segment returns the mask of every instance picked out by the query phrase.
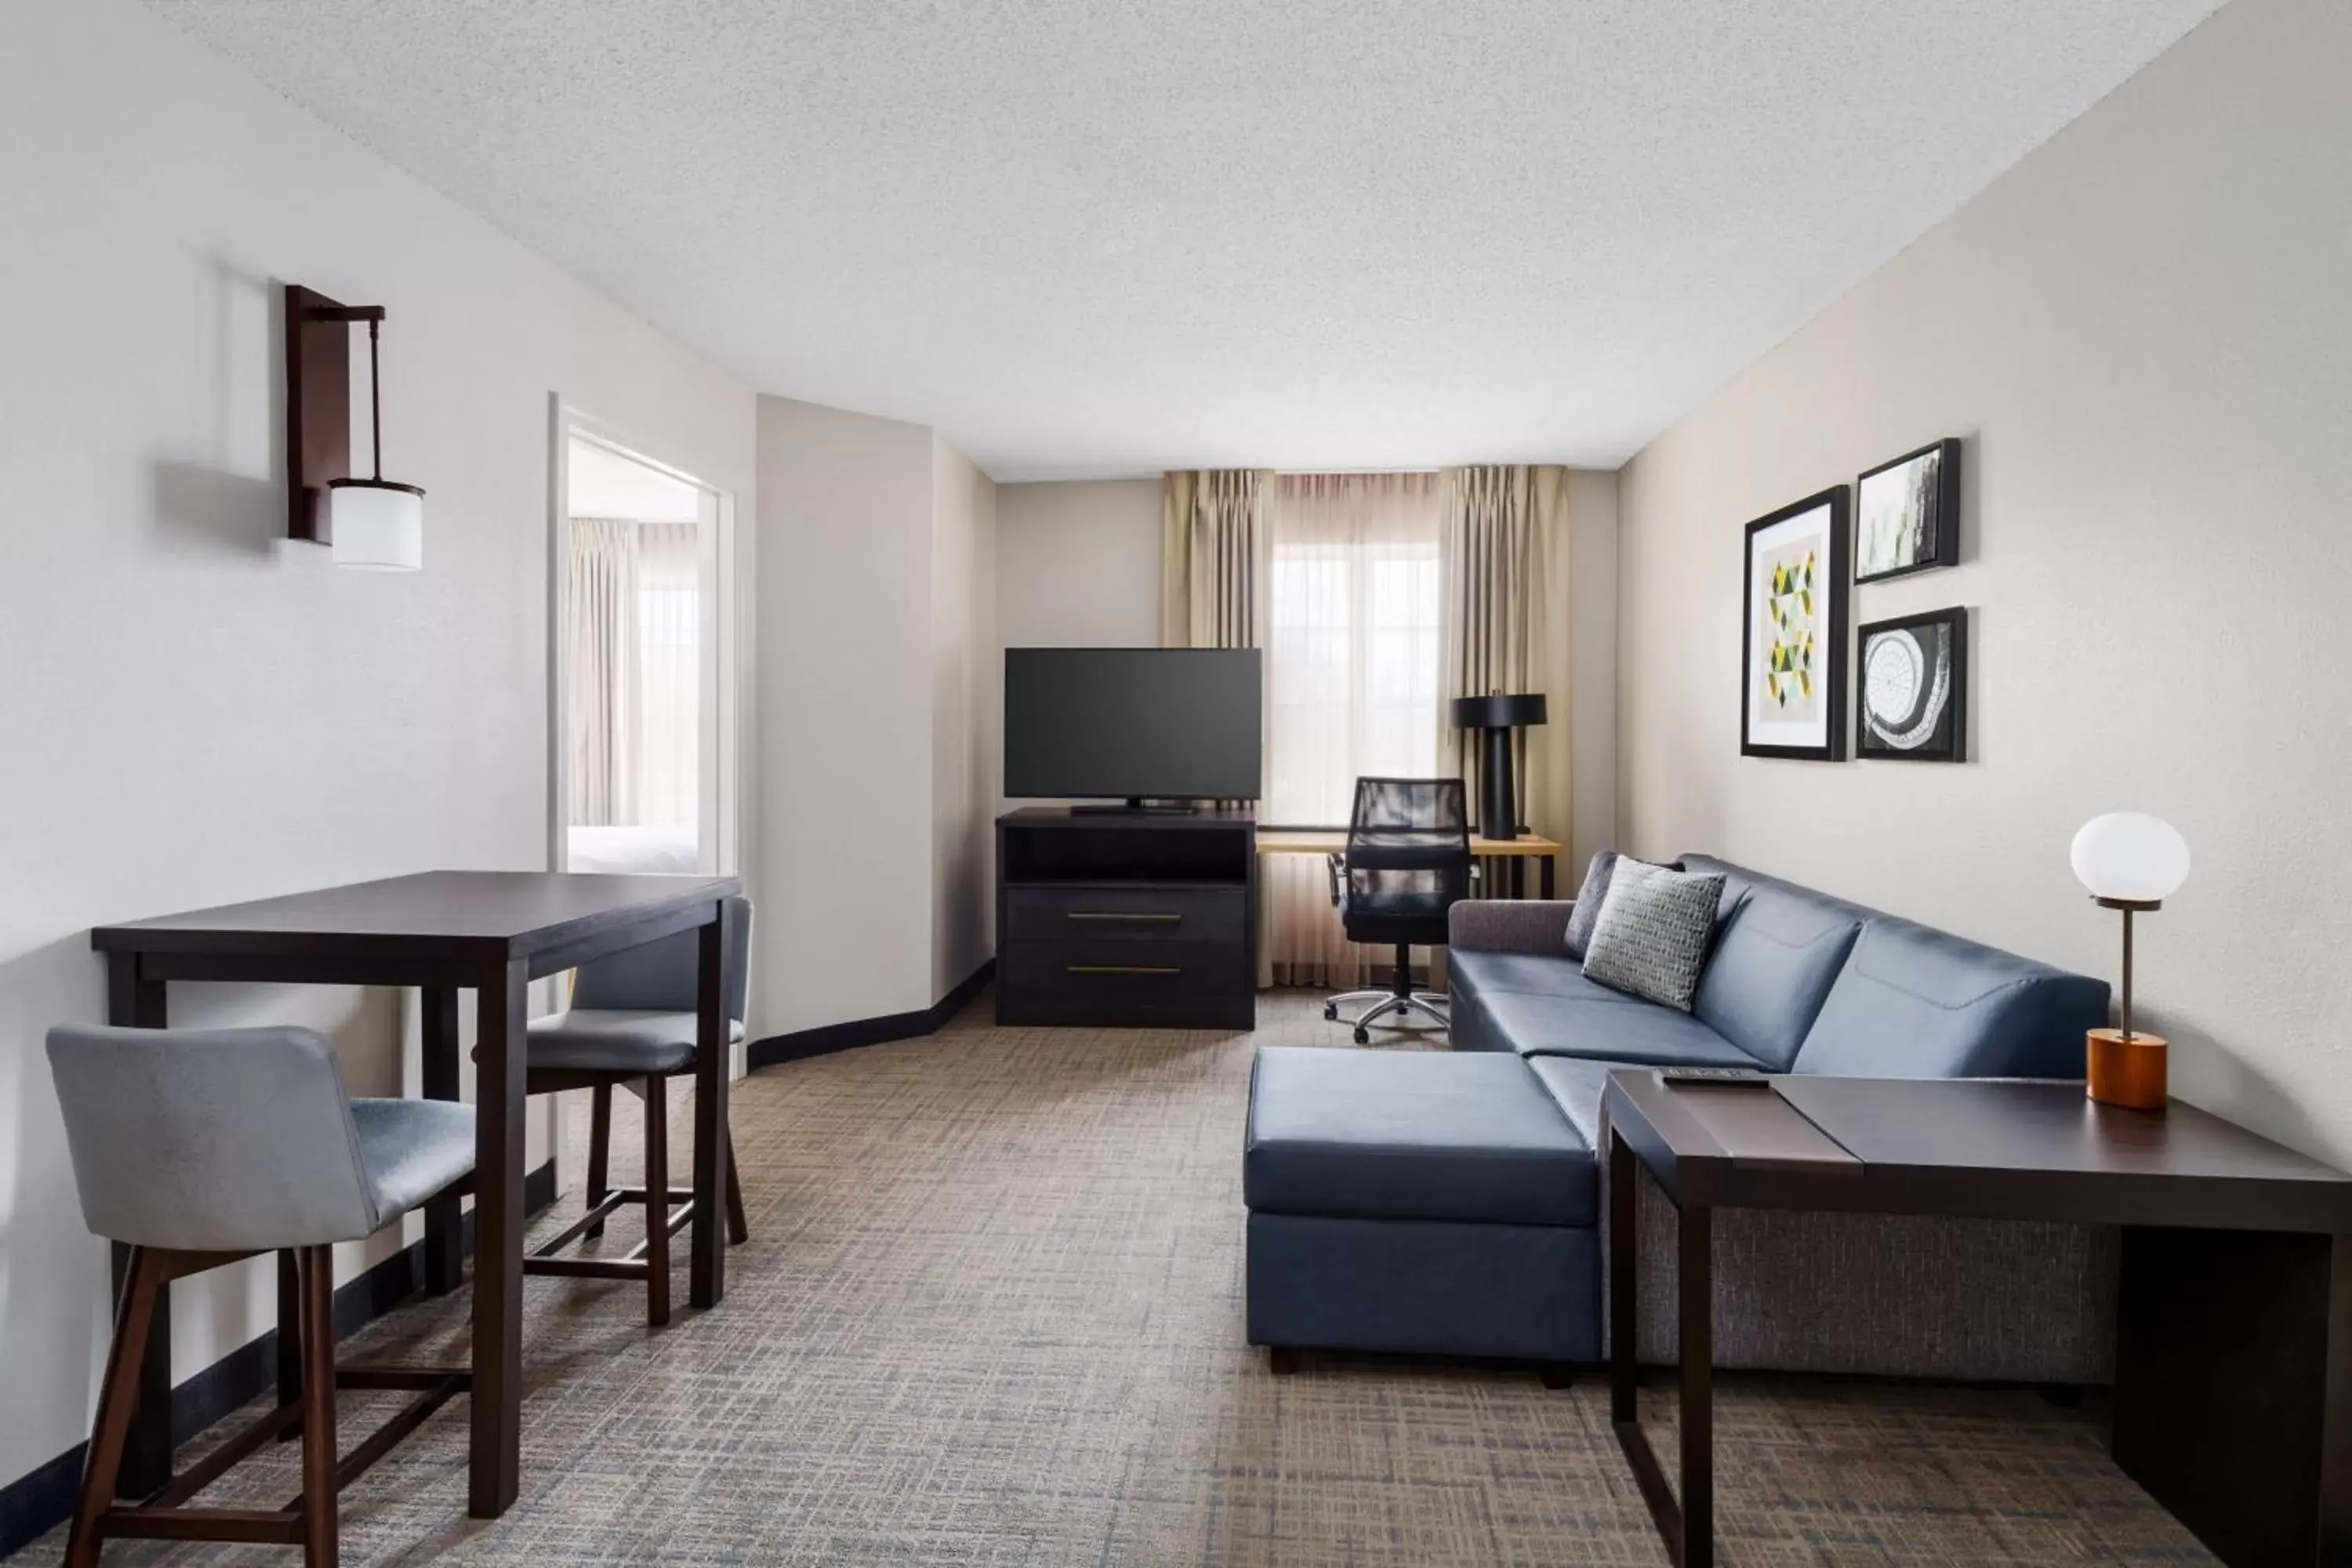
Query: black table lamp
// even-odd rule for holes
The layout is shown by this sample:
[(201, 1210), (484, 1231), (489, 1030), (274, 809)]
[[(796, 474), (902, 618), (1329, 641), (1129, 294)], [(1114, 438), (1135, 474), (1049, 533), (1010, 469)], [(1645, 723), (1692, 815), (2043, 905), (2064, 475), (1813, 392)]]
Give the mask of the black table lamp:
[(1497, 692), (1486, 696), (1454, 699), (1451, 715), (1454, 727), (1484, 731), (1480, 834), (1490, 840), (1508, 840), (1517, 837), (1512, 738), (1514, 728), (1547, 723), (1547, 700), (1541, 693), (1507, 694)]

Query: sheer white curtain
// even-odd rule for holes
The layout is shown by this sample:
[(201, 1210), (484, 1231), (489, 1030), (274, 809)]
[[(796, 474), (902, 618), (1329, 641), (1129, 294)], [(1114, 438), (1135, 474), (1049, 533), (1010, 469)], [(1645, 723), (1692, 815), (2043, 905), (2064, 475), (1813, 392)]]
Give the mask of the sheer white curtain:
[(638, 655), (638, 742), (635, 759), (637, 823), (647, 826), (698, 826), (700, 703), (699, 566), (697, 527), (690, 523), (640, 523), (636, 603)]
[(698, 823), (700, 574), (697, 527), (690, 523), (647, 523), (626, 520), (573, 518), (566, 583), (569, 724), (569, 823), (580, 826), (696, 826)]
[[(1437, 475), (1430, 473), (1283, 475), (1276, 479), (1270, 504), (1265, 637), (1269, 700), (1267, 791), (1260, 820), (1286, 826), (1345, 825), (1358, 775), (1432, 776), (1438, 773), (1442, 582)], [(1387, 954), (1347, 942), (1330, 902), (1327, 868), (1318, 857), (1266, 857), (1266, 936), (1262, 982), (1347, 988), (1386, 977)]]

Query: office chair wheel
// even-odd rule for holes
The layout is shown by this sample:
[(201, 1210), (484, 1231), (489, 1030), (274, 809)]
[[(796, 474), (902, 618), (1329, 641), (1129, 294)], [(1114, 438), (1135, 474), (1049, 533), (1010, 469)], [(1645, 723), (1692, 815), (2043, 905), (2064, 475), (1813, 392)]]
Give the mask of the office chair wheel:
[(1368, 1028), (1360, 1025), (1355, 1027), (1353, 1033), (1355, 1043), (1360, 1046), (1369, 1045), (1370, 1038)]
[(1324, 1016), (1327, 1020), (1337, 1020), (1339, 1016), (1336, 1003), (1327, 1003), (1324, 1012)]

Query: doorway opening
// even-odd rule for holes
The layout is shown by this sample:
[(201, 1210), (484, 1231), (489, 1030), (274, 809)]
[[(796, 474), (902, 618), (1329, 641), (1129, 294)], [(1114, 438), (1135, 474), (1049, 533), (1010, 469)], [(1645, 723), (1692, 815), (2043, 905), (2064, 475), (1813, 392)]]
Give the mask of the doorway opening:
[(732, 873), (737, 870), (735, 682), (731, 496), (614, 439), (580, 416), (559, 409), (552, 627), (551, 867), (575, 872)]

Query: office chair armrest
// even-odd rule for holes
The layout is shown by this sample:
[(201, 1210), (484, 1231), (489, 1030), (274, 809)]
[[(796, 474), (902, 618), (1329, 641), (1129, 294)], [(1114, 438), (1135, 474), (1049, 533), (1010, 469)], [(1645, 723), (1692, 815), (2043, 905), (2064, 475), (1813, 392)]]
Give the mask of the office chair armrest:
[(1331, 903), (1335, 909), (1339, 908), (1343, 900), (1342, 879), (1345, 868), (1345, 856), (1341, 853), (1331, 853), (1326, 856)]

